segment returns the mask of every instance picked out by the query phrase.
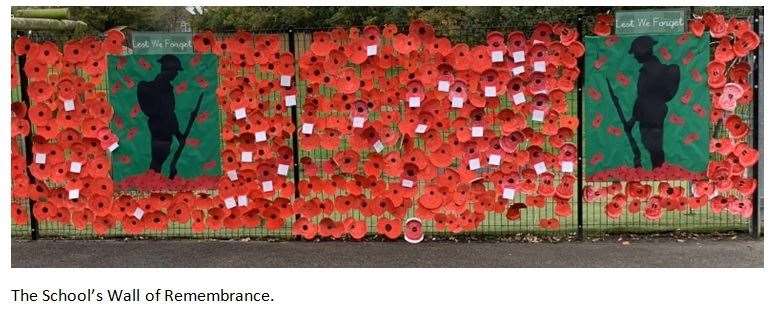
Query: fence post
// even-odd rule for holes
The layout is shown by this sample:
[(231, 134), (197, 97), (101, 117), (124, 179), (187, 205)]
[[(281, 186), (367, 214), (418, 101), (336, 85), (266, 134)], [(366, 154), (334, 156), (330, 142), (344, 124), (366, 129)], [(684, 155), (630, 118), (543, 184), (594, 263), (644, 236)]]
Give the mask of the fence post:
[[(763, 182), (759, 182), (760, 160), (763, 160), (763, 153), (761, 152), (759, 143), (761, 128), (759, 118), (760, 120), (760, 92), (759, 94), (760, 85), (760, 53), (761, 47), (754, 51), (753, 72), (753, 89), (752, 128), (753, 134), (752, 139), (754, 148), (760, 152), (759, 161), (753, 165), (752, 174), (758, 185), (758, 189), (753, 193), (752, 197), (753, 213), (751, 217), (750, 228), (751, 237), (760, 238), (760, 193)], [(759, 9), (756, 7), (753, 11), (753, 28), (761, 38)], [(761, 40), (761, 46), (763, 45), (763, 40)]]
[[(26, 55), (18, 56), (18, 63), (20, 83), (20, 89), (21, 99), (28, 108), (29, 110), (30, 102), (27, 89), (28, 83), (28, 79), (24, 70), (26, 59)], [(26, 170), (29, 181), (31, 185), (36, 184), (36, 180), (30, 170), (33, 158), (32, 154), (32, 130), (24, 139), (24, 151), (27, 168)], [(30, 234), (32, 240), (37, 240), (39, 237), (39, 230), (37, 218), (34, 216), (33, 209), (35, 202), (34, 200), (28, 198), (31, 235)], [(24, 117), (31, 126), (33, 126), (28, 116)], [(21, 36), (25, 33), (18, 31), (16, 36)]]
[[(578, 67), (580, 71), (577, 82), (577, 92), (576, 101), (578, 122), (577, 139), (577, 185), (577, 240), (584, 240), (584, 231), (583, 224), (584, 220), (583, 205), (583, 178), (584, 180), (583, 169), (584, 164), (583, 157), (583, 100), (583, 87), (585, 75), (585, 55), (580, 59), (578, 61)], [(577, 30), (581, 40), (583, 40), (584, 34), (582, 20), (582, 16), (577, 16)]]
[[(293, 163), (294, 163), (293, 173), (294, 178), (294, 191), (295, 199), (300, 197), (299, 188), (299, 150), (297, 129), (298, 125), (297, 106), (301, 105), (302, 101), (301, 101), (295, 106), (291, 106), (291, 118), (295, 129), (292, 135)], [(288, 29), (288, 37), (289, 43), (288, 48), (294, 59), (295, 71), (293, 79), (293, 85), (295, 89), (298, 88), (298, 77), (299, 73), (297, 73), (296, 68), (298, 63), (297, 60), (295, 43), (296, 41), (294, 29)], [(296, 95), (299, 96), (298, 92)]]

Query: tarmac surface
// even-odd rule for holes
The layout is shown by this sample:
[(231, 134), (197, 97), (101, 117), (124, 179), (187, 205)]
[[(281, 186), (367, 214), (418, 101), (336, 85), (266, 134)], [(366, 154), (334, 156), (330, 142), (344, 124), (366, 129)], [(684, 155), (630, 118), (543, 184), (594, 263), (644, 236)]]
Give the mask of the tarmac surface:
[(293, 241), (288, 242), (246, 241), (178, 240), (47, 240), (12, 242), (12, 267), (90, 267), (99, 268), (122, 267), (195, 267), (263, 267), (272, 268), (297, 267), (544, 267), (764, 267), (763, 240), (743, 239), (736, 240), (692, 239), (679, 241), (670, 239), (623, 242), (609, 240), (594, 242), (590, 241), (547, 243), (501, 242), (425, 242), (414, 245), (403, 242), (349, 242), (333, 241), (315, 242)]

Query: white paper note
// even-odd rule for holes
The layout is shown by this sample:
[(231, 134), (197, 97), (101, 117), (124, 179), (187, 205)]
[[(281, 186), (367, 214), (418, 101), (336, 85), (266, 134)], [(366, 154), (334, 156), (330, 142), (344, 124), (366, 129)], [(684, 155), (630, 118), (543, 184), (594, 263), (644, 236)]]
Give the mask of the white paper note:
[(526, 100), (525, 96), (523, 92), (519, 92), (515, 94), (514, 94), (512, 98), (515, 105), (518, 105), (524, 103)]
[(561, 161), (561, 168), (562, 172), (566, 172), (570, 173), (574, 171), (574, 163), (570, 161)]
[(268, 192), (273, 190), (273, 182), (271, 181), (263, 181), (262, 184), (262, 188), (263, 192)]
[(544, 111), (540, 110), (533, 110), (532, 115), (532, 120), (535, 121), (540, 122), (544, 121)]
[(75, 173), (79, 173), (81, 172), (82, 164), (79, 162), (71, 162), (70, 167), (70, 172)]
[(239, 195), (237, 199), (237, 205), (240, 206), (247, 206), (248, 202), (248, 200), (247, 195)]
[(79, 198), (80, 190), (78, 189), (71, 189), (73, 190), (68, 190), (68, 198), (72, 200), (73, 199), (77, 199)]
[(503, 190), (502, 197), (502, 198), (510, 200), (513, 200), (515, 195), (515, 189), (510, 188), (506, 188)]
[(277, 170), (277, 174), (283, 176), (287, 176), (288, 174), (289, 169), (290, 165), (284, 164), (279, 164)]
[(513, 68), (512, 69), (512, 75), (514, 76), (518, 76), (525, 72), (525, 69), (523, 65), (519, 65), (521, 66), (517, 66)]
[(450, 82), (448, 81), (440, 80), (442, 81), (438, 81), (438, 85), (437, 87), (438, 91), (445, 92), (449, 92), (450, 86)]
[(451, 101), (451, 106), (454, 108), (463, 108), (464, 101), (462, 97), (453, 97)]
[(291, 85), (291, 79), (292, 77), (288, 75), (281, 75), (280, 80), (280, 82), (281, 86), (288, 87), (292, 86)]
[(229, 197), (224, 199), (225, 206), (227, 209), (231, 209), (237, 206), (237, 203), (235, 198), (233, 197)]
[(284, 97), (286, 106), (289, 107), (296, 106), (297, 102), (296, 101), (296, 95), (288, 95)]
[(408, 188), (412, 188), (414, 186), (414, 182), (411, 180), (406, 179), (402, 179), (401, 185), (404, 187)]
[(538, 174), (541, 174), (547, 172), (547, 170), (546, 166), (544, 162), (540, 162), (534, 165), (535, 172)]
[(368, 46), (367, 47), (367, 56), (372, 56), (377, 55), (378, 47), (377, 45), (370, 45)]
[(414, 108), (420, 107), (421, 101), (420, 97), (414, 96), (415, 97), (410, 97), (408, 101), (409, 103), (409, 107)]
[(488, 160), (488, 164), (491, 165), (499, 166), (501, 163), (501, 155), (497, 154), (490, 154)]
[(34, 161), (35, 159), (35, 163), (40, 164), (45, 164), (46, 162), (46, 154), (44, 153), (36, 153), (35, 156)]
[(513, 59), (513, 61), (517, 63), (518, 62), (524, 62), (525, 60), (525, 52), (523, 51), (516, 51), (512, 53)]
[(425, 133), (428, 128), (429, 127), (425, 124), (418, 124), (416, 128), (415, 129), (415, 133), (417, 133), (421, 134)]
[(141, 208), (137, 207), (136, 207), (132, 214), (136, 219), (140, 220), (144, 216), (144, 212)]
[(484, 132), (484, 128), (481, 126), (473, 126), (471, 130), (471, 136), (474, 137), (483, 137)]
[(236, 109), (234, 112), (235, 117), (237, 120), (244, 119), (247, 117), (246, 112), (246, 108), (243, 107)]
[(363, 128), (366, 118), (364, 117), (356, 116), (358, 117), (354, 117), (352, 121), (352, 126), (355, 128)]
[(384, 146), (382, 142), (378, 140), (374, 143), (373, 144), (373, 148), (374, 148), (376, 152), (380, 153), (384, 148)]
[(491, 61), (494, 62), (503, 62), (504, 58), (504, 54), (503, 51), (499, 50), (500, 51), (492, 51), (491, 54)]
[(535, 61), (533, 66), (534, 72), (546, 72), (546, 65), (545, 61)]
[(304, 123), (302, 127), (302, 133), (305, 134), (309, 134), (307, 135), (313, 134), (313, 129), (314, 125), (311, 123)]
[(241, 153), (241, 162), (247, 163), (253, 161), (253, 155), (251, 151), (244, 151), (242, 152)]
[(468, 161), (468, 165), (470, 170), (476, 170), (481, 168), (479, 158), (473, 158)]
[(255, 142), (263, 142), (267, 140), (267, 136), (266, 131), (260, 131), (254, 133), (255, 137)]
[(235, 181), (238, 180), (238, 176), (237, 171), (233, 169), (234, 170), (231, 170), (227, 171), (227, 175), (229, 180), (231, 181)]
[(488, 97), (495, 97), (496, 95), (496, 87), (494, 86), (486, 86), (485, 89), (485, 96)]
[(69, 112), (75, 110), (74, 101), (73, 99), (67, 99), (65, 100), (64, 101), (64, 110)]

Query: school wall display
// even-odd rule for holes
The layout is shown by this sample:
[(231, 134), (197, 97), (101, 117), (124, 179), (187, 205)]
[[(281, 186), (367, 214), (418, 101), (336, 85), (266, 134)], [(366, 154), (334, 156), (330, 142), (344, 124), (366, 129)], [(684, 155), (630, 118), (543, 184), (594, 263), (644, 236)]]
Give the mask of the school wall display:
[(686, 33), (677, 35), (639, 35), (596, 37), (586, 37), (586, 78), (584, 87), (586, 159), (585, 173), (588, 180), (650, 180), (699, 179), (704, 178), (709, 158), (708, 147), (709, 143), (710, 99), (707, 81), (707, 65), (709, 61), (709, 38), (708, 34), (698, 37)]
[(221, 169), (220, 151), (221, 141), (221, 116), (216, 100), (218, 58), (211, 54), (191, 54), (141, 55), (134, 54), (123, 56), (109, 56), (108, 63), (109, 100), (114, 110), (111, 128), (119, 138), (118, 145), (112, 153), (113, 167), (112, 177), (120, 188), (138, 190), (190, 190), (216, 188)]
[[(488, 33), (482, 45), (455, 44), (422, 21), (414, 21), (405, 33), (392, 25), (303, 33), (311, 43), (288, 53), (286, 35), (239, 32), (222, 37), (206, 31), (193, 35), (194, 55), (176, 55), (177, 62), (164, 55), (125, 55), (123, 33), (110, 29), (103, 38), (87, 37), (67, 42), (62, 48), (51, 42), (37, 43), (22, 35), (14, 43), (14, 69), (23, 56), (27, 62), (11, 75), (12, 88), (21, 85), (20, 72), (28, 79), (29, 104), (19, 101), (11, 104), (12, 144), (29, 135), (31, 150), (13, 144), (11, 151), (13, 225), (25, 225), (34, 216), (43, 227), (71, 228), (83, 235), (114, 236), (137, 235), (232, 236), (236, 234), (362, 239), (370, 234), (419, 242), (425, 229), (443, 233), (490, 232), (494, 226), (520, 227), (514, 230), (567, 231), (576, 227), (573, 205), (582, 201), (612, 220), (634, 221), (634, 214), (660, 225), (664, 212), (705, 210), (747, 218), (754, 212), (750, 200), (758, 183), (747, 172), (758, 160), (758, 152), (746, 142), (751, 132), (741, 113), (754, 99), (747, 56), (761, 41), (748, 22), (707, 13), (689, 21), (689, 37), (674, 37), (685, 45), (710, 39), (712, 50), (701, 73), (709, 92), (678, 86), (679, 109), (708, 102), (708, 161), (702, 177), (688, 181), (645, 181), (634, 177), (597, 186), (585, 181), (582, 196), (574, 193), (579, 181), (576, 132), (608, 132), (604, 123), (595, 129), (589, 119), (579, 124), (572, 100), (580, 74), (577, 61), (598, 48), (583, 46), (576, 29), (560, 24), (539, 23), (531, 32)], [(165, 129), (153, 136), (144, 108), (148, 104), (170, 104), (174, 98), (177, 129)], [(153, 189), (124, 189), (141, 170), (169, 181), (201, 182), (194, 178), (213, 178), (214, 185), (171, 185), (163, 180)], [(616, 46), (623, 39), (612, 35), (613, 16), (597, 16), (593, 32)], [(173, 68), (172, 95), (163, 88), (149, 88), (139, 100), (138, 89)], [(627, 86), (638, 85), (639, 76), (630, 76), (628, 85), (616, 75), (610, 83), (620, 101)], [(654, 162), (639, 135), (640, 123), (631, 126), (645, 167)], [(152, 159), (154, 137), (170, 146), (167, 158)], [(179, 135), (186, 135), (175, 175), (170, 181), (172, 157), (178, 150)], [(625, 119), (609, 120), (615, 127), (629, 116), (634, 99), (621, 103)], [(134, 144), (144, 155), (124, 158)], [(586, 101), (584, 112), (604, 106)], [(681, 102), (686, 90), (692, 91), (687, 105)], [(621, 138), (629, 154), (630, 145), (621, 129)], [(686, 55), (669, 53), (682, 64)], [(618, 111), (612, 102), (601, 110)], [(600, 90), (602, 102), (610, 90)], [(592, 159), (581, 159), (587, 169)], [(661, 61), (663, 52), (652, 50)], [(143, 159), (135, 165), (121, 163)]]

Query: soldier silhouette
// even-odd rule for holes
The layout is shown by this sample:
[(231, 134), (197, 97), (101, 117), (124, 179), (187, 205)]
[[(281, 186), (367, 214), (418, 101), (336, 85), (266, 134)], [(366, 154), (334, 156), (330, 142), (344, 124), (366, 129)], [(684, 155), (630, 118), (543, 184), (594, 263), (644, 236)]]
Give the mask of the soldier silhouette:
[(137, 97), (141, 110), (148, 118), (148, 125), (151, 136), (151, 161), (148, 169), (161, 174), (163, 164), (170, 154), (173, 135), (181, 146), (184, 137), (179, 129), (179, 125), (175, 110), (175, 96), (172, 82), (182, 69), (180, 60), (175, 55), (163, 55), (158, 61), (160, 65), (160, 71), (153, 81), (142, 81), (138, 84)]
[(663, 147), (664, 135), (664, 121), (668, 112), (667, 102), (674, 98), (679, 86), (680, 77), (679, 66), (675, 64), (668, 65), (662, 64), (658, 58), (653, 54), (653, 47), (657, 42), (650, 36), (640, 36), (633, 40), (629, 52), (642, 66), (640, 70), (637, 85), (637, 95), (630, 119), (624, 123), (626, 132), (630, 135), (635, 124), (639, 122), (639, 128), (643, 145), (649, 152), (653, 169), (660, 167), (665, 163), (665, 155)]

